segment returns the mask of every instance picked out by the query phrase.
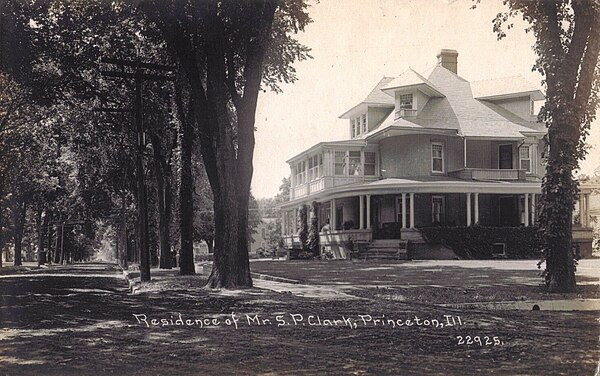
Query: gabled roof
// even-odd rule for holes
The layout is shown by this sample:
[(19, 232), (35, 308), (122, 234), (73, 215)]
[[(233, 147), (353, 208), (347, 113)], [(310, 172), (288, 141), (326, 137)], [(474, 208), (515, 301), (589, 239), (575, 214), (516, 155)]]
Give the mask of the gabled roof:
[(523, 77), (519, 75), (510, 77), (484, 80), (471, 82), (471, 86), (474, 98), (478, 99), (493, 100), (497, 100), (509, 98), (515, 98), (521, 96), (531, 96), (533, 100), (542, 100), (545, 98), (543, 94), (536, 85), (532, 84)]
[(386, 95), (381, 89), (395, 78), (391, 77), (383, 77), (375, 86), (363, 101), (362, 101), (343, 114), (338, 117), (341, 118), (346, 118), (355, 111), (362, 106), (367, 106), (371, 105), (373, 106), (394, 107), (394, 98)]
[(411, 88), (415, 87), (422, 91), (430, 97), (444, 97), (435, 86), (424, 77), (411, 68), (408, 69), (381, 89), (384, 93), (385, 92), (393, 97), (395, 90), (403, 88)]
[(349, 119), (358, 114), (367, 111), (368, 107), (383, 107), (391, 109), (394, 105), (394, 92), (403, 89), (416, 89), (429, 96), (425, 105), (421, 107), (415, 117), (396, 119), (393, 111), (374, 128), (369, 133), (361, 135), (357, 139), (374, 141), (381, 130), (386, 128), (414, 132), (420, 129), (424, 132), (452, 132), (460, 136), (475, 138), (500, 139), (522, 139), (527, 136), (544, 134), (548, 131), (543, 124), (528, 117), (524, 119), (495, 102), (504, 99), (529, 97), (535, 101), (545, 98), (540, 90), (521, 76), (477, 81), (471, 83), (439, 64), (421, 74), (410, 68), (395, 78), (383, 77), (371, 91), (364, 100), (339, 117)]
[(392, 77), (383, 77), (374, 88), (367, 96), (363, 101), (363, 103), (386, 104), (394, 105), (394, 100), (387, 95), (381, 90), (386, 86), (395, 79)]
[(507, 114), (508, 111), (501, 110), (488, 103), (474, 99), (470, 83), (449, 70), (438, 65), (433, 69), (426, 80), (443, 94), (444, 98), (429, 98), (426, 104), (414, 118), (405, 118), (404, 121), (411, 122), (422, 127), (432, 129), (456, 130), (459, 135), (476, 138), (502, 138), (507, 139), (524, 138), (524, 133), (543, 132), (535, 123), (529, 124), (523, 120), (516, 121), (517, 116)]

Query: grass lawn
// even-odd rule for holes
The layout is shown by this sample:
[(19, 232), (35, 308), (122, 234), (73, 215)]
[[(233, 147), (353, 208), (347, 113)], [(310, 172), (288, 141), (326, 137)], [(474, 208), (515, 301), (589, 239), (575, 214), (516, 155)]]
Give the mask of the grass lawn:
[[(418, 288), (425, 288), (425, 282), (437, 281), (441, 287), (428, 286), (444, 296), (446, 289), (458, 289), (461, 280), (473, 288), (481, 288), (485, 283), (476, 284), (479, 268), (461, 268), (463, 276), (451, 279), (423, 264), (400, 276), (387, 263), (322, 263), (252, 262), (253, 270), (297, 278), (311, 284), (343, 289), (350, 297), (342, 299), (316, 299), (261, 288), (215, 291), (202, 288), (206, 274), (183, 278), (167, 273), (155, 273), (155, 281), (143, 285), (138, 294), (127, 294), (124, 283), (106, 278), (84, 280), (61, 278), (30, 280), (26, 278), (0, 279), (2, 295), (0, 346), (0, 374), (91, 375), (115, 374), (176, 375), (556, 375), (593, 375), (599, 358), (598, 339), (600, 332), (598, 312), (518, 311), (492, 311), (443, 307), (432, 302), (390, 298), (389, 289), (398, 288), (410, 274), (422, 275)], [(167, 319), (167, 326), (154, 325), (151, 319)], [(331, 278), (321, 279), (323, 272), (331, 270)], [(510, 280), (508, 271), (498, 270), (499, 274)], [(176, 324), (180, 314), (184, 325)], [(524, 282), (519, 279), (514, 286)]]

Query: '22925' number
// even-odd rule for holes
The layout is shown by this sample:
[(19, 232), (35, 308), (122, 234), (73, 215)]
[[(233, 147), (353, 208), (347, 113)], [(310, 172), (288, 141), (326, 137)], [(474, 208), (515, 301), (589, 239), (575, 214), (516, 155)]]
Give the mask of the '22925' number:
[(498, 346), (504, 344), (504, 342), (500, 340), (497, 336), (492, 337), (488, 336), (456, 336), (457, 340), (457, 345), (473, 345), (473, 344), (481, 346)]

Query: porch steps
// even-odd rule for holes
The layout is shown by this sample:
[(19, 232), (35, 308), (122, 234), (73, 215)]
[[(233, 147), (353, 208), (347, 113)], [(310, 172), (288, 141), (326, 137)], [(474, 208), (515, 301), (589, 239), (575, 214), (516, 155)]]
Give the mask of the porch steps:
[(424, 240), (419, 230), (413, 229), (401, 229), (401, 238), (402, 240), (406, 240), (414, 243), (415, 242), (424, 242)]
[(408, 260), (408, 240), (402, 240), (394, 239), (386, 240), (380, 239), (382, 240), (375, 240), (369, 243), (364, 251), (359, 254), (359, 258), (364, 260), (371, 259), (402, 260)]

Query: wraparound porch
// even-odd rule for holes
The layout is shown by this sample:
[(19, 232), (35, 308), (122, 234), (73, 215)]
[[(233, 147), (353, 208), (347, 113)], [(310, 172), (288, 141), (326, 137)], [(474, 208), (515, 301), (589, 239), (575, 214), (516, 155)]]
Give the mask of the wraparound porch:
[[(538, 218), (539, 182), (513, 183), (467, 182), (470, 184), (458, 184), (454, 181), (421, 182), (419, 186), (410, 181), (403, 180), (404, 184), (399, 184), (393, 187), (380, 181), (319, 197), (312, 203), (299, 203), (294, 207), (284, 207), (282, 211), (282, 232), (288, 248), (301, 247), (298, 235), (299, 226), (298, 209), (301, 205), (310, 204), (316, 208), (315, 213), (310, 210), (306, 219), (309, 224), (312, 217), (317, 216), (320, 244), (328, 249), (351, 241), (355, 247), (382, 239), (420, 240), (418, 227), (443, 226), (471, 226), (475, 225), (507, 227), (529, 226), (536, 225)], [(589, 227), (588, 203), (589, 199), (588, 193), (583, 192), (578, 205), (581, 227)], [(579, 231), (576, 242), (591, 242), (591, 239), (582, 239), (583, 232)], [(397, 181), (403, 179), (391, 179)]]

